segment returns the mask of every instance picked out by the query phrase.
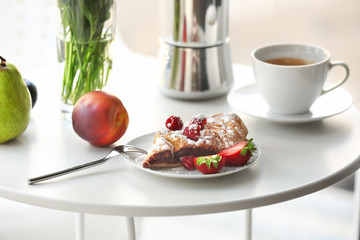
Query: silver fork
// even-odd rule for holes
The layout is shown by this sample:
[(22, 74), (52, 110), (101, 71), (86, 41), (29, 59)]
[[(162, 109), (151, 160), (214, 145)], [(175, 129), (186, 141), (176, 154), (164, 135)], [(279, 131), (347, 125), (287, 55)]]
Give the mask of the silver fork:
[(99, 165), (104, 163), (112, 157), (122, 153), (134, 152), (138, 153), (147, 154), (147, 151), (144, 150), (137, 147), (132, 146), (128, 145), (120, 145), (111, 149), (109, 153), (103, 158), (83, 164), (79, 165), (66, 169), (51, 173), (37, 177), (32, 178), (28, 179), (28, 184), (30, 185), (38, 183), (47, 180), (64, 175), (78, 171), (95, 166)]

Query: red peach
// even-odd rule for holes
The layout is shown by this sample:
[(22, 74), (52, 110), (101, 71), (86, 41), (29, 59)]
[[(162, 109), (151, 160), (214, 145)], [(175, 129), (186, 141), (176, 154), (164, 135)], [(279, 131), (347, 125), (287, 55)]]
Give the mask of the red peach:
[(129, 121), (128, 113), (119, 98), (115, 96), (102, 91), (93, 91), (83, 95), (75, 104), (72, 115), (72, 123), (74, 131), (82, 138), (95, 146), (106, 146), (115, 142), (123, 136), (127, 129)]

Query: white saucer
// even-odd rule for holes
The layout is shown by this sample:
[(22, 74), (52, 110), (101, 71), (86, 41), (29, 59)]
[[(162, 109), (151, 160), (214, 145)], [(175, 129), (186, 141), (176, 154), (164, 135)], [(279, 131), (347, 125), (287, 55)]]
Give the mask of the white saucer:
[(259, 92), (255, 84), (251, 84), (232, 91), (229, 94), (227, 99), (229, 104), (233, 109), (253, 117), (276, 122), (293, 123), (300, 123), (316, 121), (342, 113), (351, 107), (353, 102), (352, 96), (344, 89), (340, 87), (330, 92), (319, 97), (313, 104), (308, 113), (296, 115), (284, 115), (270, 112), (267, 104)]

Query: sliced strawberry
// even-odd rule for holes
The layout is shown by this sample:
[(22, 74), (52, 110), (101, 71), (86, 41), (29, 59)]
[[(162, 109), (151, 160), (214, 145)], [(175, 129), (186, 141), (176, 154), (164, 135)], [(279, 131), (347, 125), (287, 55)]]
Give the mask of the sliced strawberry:
[(180, 158), (180, 161), (184, 167), (188, 170), (193, 170), (195, 169), (194, 160), (195, 157), (191, 155), (192, 156), (184, 156)]
[(242, 166), (246, 164), (248, 164), (247, 163), (251, 157), (253, 152), (257, 150), (254, 145), (252, 141), (254, 139), (249, 139), (251, 140), (241, 142), (223, 150), (218, 153), (221, 157), (222, 156), (225, 161), (225, 165), (230, 166)]
[(194, 158), (194, 163), (198, 170), (204, 174), (212, 174), (217, 173), (221, 170), (225, 163), (221, 156), (217, 155), (212, 155), (208, 156), (205, 156)]

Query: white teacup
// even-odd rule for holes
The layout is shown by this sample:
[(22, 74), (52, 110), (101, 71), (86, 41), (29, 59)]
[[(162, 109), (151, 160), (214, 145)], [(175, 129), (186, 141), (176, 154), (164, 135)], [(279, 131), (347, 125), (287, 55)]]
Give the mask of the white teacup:
[[(277, 44), (258, 48), (252, 51), (252, 64), (257, 86), (264, 99), (269, 105), (270, 111), (281, 114), (302, 114), (308, 112), (311, 106), (318, 97), (340, 86), (348, 79), (349, 73), (349, 68), (346, 63), (339, 61), (330, 61), (330, 53), (325, 49), (316, 46), (299, 44)], [(324, 89), (324, 83), (326, 82), (328, 71), (335, 66), (342, 66), (345, 70), (345, 77), (328, 89)]]

